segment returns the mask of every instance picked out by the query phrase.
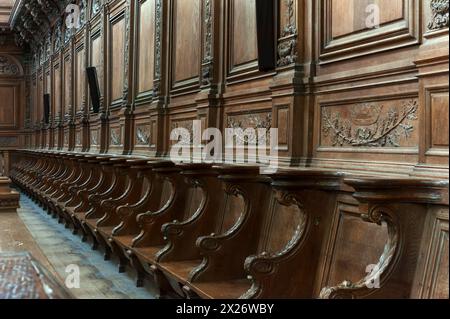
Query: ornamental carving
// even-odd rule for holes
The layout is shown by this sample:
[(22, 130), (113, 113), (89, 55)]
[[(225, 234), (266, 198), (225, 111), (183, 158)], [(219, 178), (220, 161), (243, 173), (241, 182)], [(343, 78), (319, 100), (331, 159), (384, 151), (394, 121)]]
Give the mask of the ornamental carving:
[[(382, 104), (376, 103), (355, 105), (339, 111), (334, 107), (323, 107), (322, 116), (322, 127), (323, 139), (322, 144), (326, 144), (326, 146), (341, 147), (345, 146), (358, 147), (396, 147), (405, 146), (406, 141), (410, 139), (415, 131), (415, 125), (417, 121), (418, 100), (411, 100), (398, 104), (392, 104), (389, 108)], [(336, 111), (329, 110), (329, 108), (336, 110)]]
[(150, 127), (147, 125), (141, 125), (136, 127), (136, 145), (141, 146), (148, 146), (150, 143), (150, 136), (151, 138), (150, 131)]
[(3, 55), (0, 55), (0, 76), (2, 75), (11, 76), (15, 76), (20, 75), (20, 69), (18, 65), (8, 57)]
[(236, 142), (240, 145), (258, 145), (258, 142), (263, 142), (260, 137), (258, 140), (258, 129), (265, 129), (266, 133), (265, 137), (267, 142), (269, 140), (270, 132), (272, 125), (272, 113), (268, 113), (246, 114), (229, 116), (227, 122), (228, 128), (241, 129), (236, 131), (235, 130), (236, 138)]
[(162, 25), (163, 15), (162, 4), (163, 6), (162, 0), (156, 0), (155, 7), (155, 47), (154, 70), (154, 96), (158, 96), (160, 92), (160, 81), (162, 69), (161, 67), (162, 51)]
[(183, 121), (177, 121), (172, 123), (171, 130), (173, 131), (177, 129), (178, 130), (179, 138), (177, 142), (178, 144), (183, 145), (191, 145), (193, 142), (193, 124), (194, 124), (193, 120), (187, 120)]
[(101, 5), (101, 1), (99, 0), (94, 0), (92, 3), (92, 16), (96, 15), (99, 11), (100, 13)]
[(121, 128), (119, 127), (120, 128), (115, 128), (111, 129), (111, 131), (110, 142), (112, 146), (120, 146), (121, 144)]
[(431, 6), (432, 14), (431, 20), (428, 25), (428, 29), (431, 30), (435, 30), (447, 27), (449, 26), (449, 0), (432, 0), (430, 6)]
[(295, 7), (294, 0), (286, 0), (286, 10), (287, 22), (281, 33), (281, 38), (279, 39), (278, 50), (278, 59), (277, 66), (281, 67), (293, 64), (297, 61), (297, 31), (294, 14), (295, 12)]
[(211, 0), (206, 0), (204, 5), (205, 9), (204, 8), (205, 15), (204, 19), (205, 39), (205, 50), (204, 57), (202, 63), (202, 84), (207, 85), (211, 84), (211, 82), (213, 75), (213, 60), (212, 45), (213, 24), (212, 9), (212, 5)]

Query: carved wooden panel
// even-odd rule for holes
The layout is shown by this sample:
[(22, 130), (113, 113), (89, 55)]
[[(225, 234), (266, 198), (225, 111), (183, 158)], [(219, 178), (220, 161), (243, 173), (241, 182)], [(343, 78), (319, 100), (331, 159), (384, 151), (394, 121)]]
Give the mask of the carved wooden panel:
[(149, 147), (152, 143), (152, 127), (151, 125), (146, 123), (141, 123), (143, 124), (137, 124), (136, 126), (135, 141), (135, 145), (139, 147), (144, 147), (142, 146)]
[(201, 44), (201, 0), (196, 0), (190, 1), (174, 0), (173, 33), (173, 69), (172, 73), (173, 79), (173, 87), (198, 85), (200, 72)]
[(224, 205), (221, 209), (221, 222), (219, 222), (216, 229), (216, 233), (223, 234), (230, 230), (238, 221), (243, 214), (245, 209), (245, 202), (244, 198), (240, 195), (222, 195), (226, 197), (225, 199)]
[(351, 148), (355, 150), (359, 148), (383, 148), (418, 147), (418, 103), (417, 99), (396, 99), (394, 100), (372, 101), (352, 103), (346, 103), (326, 105), (321, 105), (321, 125), (320, 146), (324, 148)]
[(265, 226), (262, 231), (262, 240), (259, 241), (258, 253), (266, 252), (270, 254), (275, 254), (279, 253), (289, 245), (298, 235), (302, 233), (306, 221), (305, 218), (304, 211), (295, 205), (289, 206), (284, 206), (273, 200), (270, 211), (266, 216)]
[(229, 23), (228, 33), (229, 49), (229, 66), (228, 68), (230, 76), (246, 70), (255, 70), (257, 67), (257, 59), (258, 55), (257, 51), (256, 18), (256, 6), (255, 1), (241, 0), (231, 0), (230, 3), (228, 24)]
[(344, 198), (338, 205), (336, 211), (329, 240), (328, 240), (326, 256), (323, 270), (321, 284), (318, 290), (326, 286), (334, 286), (344, 281), (358, 282), (362, 278), (366, 276), (369, 265), (376, 265), (382, 253), (388, 237), (386, 225), (381, 226), (363, 221), (357, 204), (350, 200)]
[[(255, 110), (253, 111), (247, 111), (231, 112), (227, 113), (226, 119), (226, 127), (236, 129), (243, 129), (242, 134), (236, 131), (236, 143), (244, 146), (249, 144), (253, 145), (257, 145), (258, 141), (258, 129), (266, 129), (268, 133), (272, 126), (272, 110)], [(253, 129), (252, 134), (244, 134), (246, 133), (250, 133), (245, 131), (247, 129)]]
[[(375, 1), (369, 0), (320, 0), (319, 12), (321, 16), (320, 31), (321, 36), (320, 57), (323, 62), (371, 53), (418, 43), (419, 39), (419, 2), (415, 0), (379, 0)], [(379, 24), (374, 23), (373, 16), (379, 12)]]
[(375, 5), (379, 7), (380, 18), (380, 25), (395, 21), (403, 18), (404, 8), (404, 0), (379, 0), (375, 1), (371, 0), (331, 0), (331, 18), (332, 38), (334, 39), (354, 33), (368, 30), (369, 28), (366, 23), (371, 9), (370, 5)]
[(137, 94), (149, 91), (153, 88), (154, 72), (154, 44), (155, 36), (154, 38), (155, 30), (155, 0), (140, 0), (137, 5), (138, 5), (137, 23), (138, 27), (138, 40), (136, 50), (138, 58), (137, 65)]
[(125, 33), (126, 27), (124, 15), (120, 14), (111, 21), (111, 25), (110, 40), (109, 45), (111, 63), (110, 66), (110, 76), (109, 80), (111, 93), (110, 91), (111, 102), (117, 101), (122, 99), (123, 95), (124, 73), (124, 64), (125, 58), (124, 54), (125, 40)]
[(292, 118), (291, 120), (289, 105), (277, 105), (274, 107), (275, 113), (275, 117), (273, 122), (278, 130), (278, 144), (279, 150), (288, 150), (290, 141), (290, 130), (291, 124)]
[(61, 72), (60, 65), (58, 64), (54, 66), (53, 74), (54, 84), (53, 83), (54, 91), (52, 96), (53, 98), (53, 105), (54, 115), (60, 117), (61, 113)]
[(100, 139), (99, 130), (97, 129), (92, 129), (90, 132), (90, 144), (91, 148), (98, 148), (100, 144)]
[(20, 100), (19, 95), (20, 89), (18, 85), (4, 84), (0, 83), (0, 128), (15, 128), (18, 124), (17, 122), (20, 109)]
[(123, 131), (121, 126), (112, 127), (110, 130), (110, 146), (113, 147), (118, 147), (122, 145), (123, 145)]
[(97, 75), (99, 84), (100, 93), (103, 94), (103, 71), (104, 65), (103, 67), (102, 48), (102, 43), (103, 39), (100, 30), (93, 35), (91, 47), (91, 66), (96, 67), (97, 71)]
[(82, 110), (84, 101), (85, 91), (84, 93), (85, 87), (85, 83), (86, 79), (85, 72), (85, 53), (84, 46), (76, 50), (75, 59), (75, 79), (74, 77), (75, 85), (75, 109), (76, 113)]
[(426, 256), (426, 265), (424, 269), (420, 274), (421, 285), (420, 286), (420, 298), (443, 299), (449, 299), (449, 236), (448, 213), (443, 209), (438, 209), (432, 228), (432, 235), (431, 242), (426, 242), (427, 249)]
[(72, 92), (71, 88), (72, 82), (71, 83), (72, 75), (72, 71), (71, 58), (67, 56), (64, 60), (64, 110), (64, 114), (71, 114), (71, 106), (72, 98), (71, 96)]
[[(427, 137), (428, 139), (427, 144), (428, 154), (435, 155), (441, 150), (448, 151), (449, 143), (449, 107), (448, 109), (449, 99), (448, 87), (430, 87), (426, 89), (426, 94), (427, 112), (426, 116), (428, 120), (427, 129)], [(444, 152), (443, 155), (449, 154)]]

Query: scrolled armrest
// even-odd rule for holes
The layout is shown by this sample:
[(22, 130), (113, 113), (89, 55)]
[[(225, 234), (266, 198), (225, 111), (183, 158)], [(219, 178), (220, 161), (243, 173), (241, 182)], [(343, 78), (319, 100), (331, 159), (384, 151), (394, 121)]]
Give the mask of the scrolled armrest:
[(270, 274), (274, 270), (275, 266), (275, 259), (267, 253), (261, 253), (263, 254), (250, 256), (246, 258), (244, 265), (245, 270), (253, 277), (258, 277), (264, 275)]
[(219, 250), (221, 246), (220, 237), (219, 237), (214, 234), (209, 235), (211, 236), (207, 236), (199, 237), (196, 242), (197, 247), (198, 247), (205, 252), (210, 252)]
[(100, 206), (104, 209), (109, 210), (113, 210), (115, 208), (114, 203), (115, 205), (115, 200), (113, 198), (109, 198), (101, 201)]
[(136, 219), (138, 224), (142, 227), (146, 225), (149, 225), (154, 224), (155, 220), (155, 217), (152, 212), (147, 212), (145, 213), (139, 214)]
[(180, 236), (183, 232), (183, 224), (178, 222), (179, 221), (172, 221), (174, 222), (164, 224), (161, 229), (163, 234), (165, 238), (171, 238)]
[(125, 204), (127, 205), (120, 206), (116, 209), (116, 213), (122, 218), (126, 218), (132, 215), (133, 211), (129, 204)]

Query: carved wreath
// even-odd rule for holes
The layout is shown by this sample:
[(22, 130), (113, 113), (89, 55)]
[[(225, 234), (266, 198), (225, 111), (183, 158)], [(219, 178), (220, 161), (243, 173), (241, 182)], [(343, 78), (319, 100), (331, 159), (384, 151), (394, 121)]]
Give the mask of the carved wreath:
[(353, 127), (351, 120), (342, 119), (339, 112), (332, 114), (328, 111), (323, 110), (323, 132), (325, 136), (330, 136), (332, 141), (333, 146), (341, 146), (349, 145), (355, 147), (400, 147), (399, 139), (403, 136), (408, 139), (414, 130), (413, 121), (417, 120), (418, 101), (414, 100), (403, 103), (401, 110), (398, 110), (394, 107), (389, 110), (386, 115), (382, 115), (383, 106), (378, 107), (369, 105), (364, 108), (370, 107), (377, 113), (372, 115), (373, 121), (370, 125)]

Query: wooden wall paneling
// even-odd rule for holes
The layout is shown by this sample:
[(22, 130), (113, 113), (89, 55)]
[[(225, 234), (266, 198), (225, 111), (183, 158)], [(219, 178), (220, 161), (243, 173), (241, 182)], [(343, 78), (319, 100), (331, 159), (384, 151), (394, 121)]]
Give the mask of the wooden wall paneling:
[[(414, 0), (396, 0), (392, 1), (382, 0), (373, 1), (349, 0), (340, 1), (334, 0), (320, 0), (318, 8), (318, 25), (320, 38), (318, 50), (318, 58), (321, 64), (384, 51), (418, 44), (421, 40), (420, 33), (421, 16), (420, 1)], [(372, 26), (365, 21), (371, 21), (368, 5), (378, 5), (380, 15), (380, 24), (378, 28)]]
[(415, 286), (411, 297), (425, 299), (449, 299), (449, 286), (448, 282), (449, 274), (449, 238), (448, 234), (449, 230), (448, 221), (449, 219), (448, 210), (444, 207), (435, 206), (428, 218), (427, 223), (427, 230), (422, 240), (421, 257), (416, 275)]
[(170, 34), (171, 27), (170, 23), (171, 19), (171, 6), (170, 2), (161, 0), (155, 0), (155, 30), (154, 53), (153, 98), (150, 114), (151, 122), (156, 124), (151, 126), (153, 134), (151, 138), (153, 146), (150, 153), (165, 157), (168, 153), (169, 137), (169, 116), (167, 110), (169, 86), (169, 70), (170, 56), (169, 52)]
[(155, 65), (156, 15), (157, 0), (137, 0), (134, 9), (135, 25), (134, 32), (134, 46), (131, 50), (133, 57), (133, 81), (134, 85), (132, 106), (133, 104), (133, 110), (134, 120), (131, 127), (130, 149), (136, 154), (156, 153), (155, 149), (156, 145), (154, 133), (156, 122), (154, 117), (150, 116), (150, 110), (154, 94)]
[(60, 139), (61, 133), (60, 126), (61, 128), (61, 122), (63, 118), (62, 111), (62, 91), (63, 83), (62, 79), (61, 54), (59, 51), (53, 57), (52, 65), (53, 69), (52, 74), (53, 88), (52, 101), (53, 119), (54, 139), (53, 144), (55, 149), (60, 149), (62, 144)]
[(314, 296), (318, 297), (323, 287), (334, 286), (346, 280), (355, 282), (367, 275), (367, 267), (371, 265), (375, 265), (382, 254), (386, 243), (387, 233), (387, 228), (373, 224), (369, 224), (360, 219), (361, 214), (358, 203), (350, 194), (342, 194), (339, 198), (335, 212), (328, 240), (325, 245), (325, 252), (321, 257), (320, 267), (317, 272), (317, 276), (316, 285), (314, 291)]
[(173, 0), (171, 11), (171, 44), (170, 48), (171, 54), (171, 94), (176, 95), (183, 92), (198, 91), (200, 84), (201, 61), (202, 25), (201, 21), (202, 11), (202, 0), (187, 1)]
[(104, 18), (103, 9), (100, 7), (92, 7), (91, 12), (91, 19), (89, 24), (87, 24), (88, 52), (88, 66), (96, 67), (100, 93), (100, 107), (99, 114), (93, 114), (90, 96), (87, 98), (88, 112), (90, 113), (89, 118), (87, 144), (87, 148), (91, 152), (100, 152), (102, 148), (102, 124), (101, 116), (105, 113), (106, 104), (105, 103), (105, 79), (104, 40), (105, 42), (104, 33)]
[(74, 149), (75, 136), (74, 109), (74, 71), (75, 73), (74, 64), (74, 41), (72, 36), (66, 35), (65, 42), (63, 49), (63, 53), (64, 71), (63, 75), (64, 81), (63, 92), (64, 100), (63, 98), (64, 105), (64, 109), (63, 113), (64, 117), (63, 128), (64, 135), (63, 136), (63, 149), (70, 151)]
[(107, 124), (109, 128), (109, 140), (107, 140), (108, 152), (113, 153), (129, 153), (130, 145), (129, 141), (130, 135), (130, 97), (128, 93), (130, 71), (129, 73), (130, 60), (129, 51), (130, 27), (131, 15), (135, 14), (126, 1), (114, 1), (107, 5), (108, 9), (107, 16), (107, 44), (109, 59), (107, 63), (108, 67), (109, 82), (108, 85), (109, 113), (107, 119)]
[(89, 135), (87, 121), (89, 110), (87, 107), (87, 103), (88, 85), (86, 77), (87, 58), (88, 54), (87, 38), (87, 34), (85, 25), (82, 26), (75, 35), (74, 44), (74, 88), (74, 102), (75, 106), (74, 110), (75, 122), (75, 141), (74, 146), (76, 151), (85, 151), (87, 148), (87, 140)]
[[(52, 90), (52, 83), (51, 79), (52, 75), (52, 69), (50, 61), (50, 55), (46, 58), (49, 59), (45, 62), (44, 73), (44, 94), (50, 94), (50, 98), (51, 96), (53, 91)], [(43, 144), (46, 149), (50, 149), (51, 147), (51, 119), (52, 113), (50, 108), (49, 123), (45, 123), (45, 119), (43, 125), (44, 140)], [(44, 104), (43, 106), (43, 117), (45, 117)], [(50, 101), (50, 106), (51, 108), (51, 99)]]
[[(323, 94), (316, 97), (314, 132), (314, 158), (313, 165), (332, 166), (344, 169), (363, 170), (384, 173), (390, 170), (394, 174), (402, 173), (407, 174), (411, 173), (413, 165), (418, 162), (419, 150), (419, 136), (420, 132), (419, 117), (421, 109), (417, 93), (417, 83), (415, 78), (405, 80), (402, 84), (374, 85), (367, 85), (362, 89), (353, 89), (349, 99), (348, 92)], [(389, 166), (388, 162), (399, 164)], [(369, 158), (370, 162), (363, 163)]]
[[(224, 60), (223, 56), (224, 44), (224, 35), (226, 24), (224, 12), (225, 1), (202, 0), (202, 42), (201, 49), (202, 47), (201, 78), (201, 92), (197, 94), (196, 99), (198, 117), (201, 121), (202, 131), (208, 128), (222, 128), (224, 123), (223, 108), (223, 92), (222, 88), (224, 76)], [(203, 145), (206, 142), (202, 141)]]
[(414, 174), (421, 176), (448, 178), (449, 139), (448, 141), (449, 123), (448, 124), (449, 115), (449, 92), (448, 69), (449, 56), (448, 47), (448, 24), (440, 27), (439, 22), (439, 12), (435, 10), (436, 16), (431, 14), (433, 11), (428, 10), (430, 15), (426, 20), (428, 22), (425, 34), (426, 42), (420, 48), (415, 60), (415, 63), (418, 68), (419, 90), (420, 104), (423, 106), (421, 115), (420, 154), (419, 164), (416, 166)]

